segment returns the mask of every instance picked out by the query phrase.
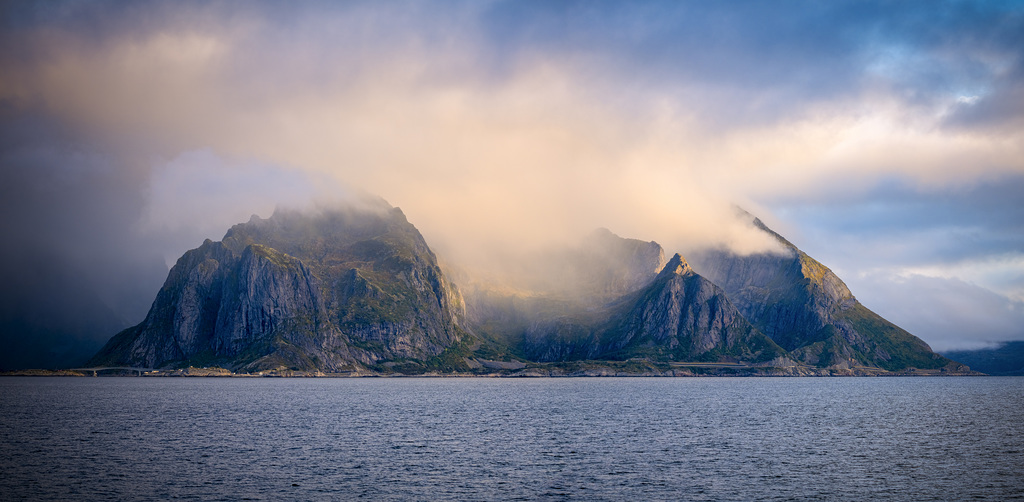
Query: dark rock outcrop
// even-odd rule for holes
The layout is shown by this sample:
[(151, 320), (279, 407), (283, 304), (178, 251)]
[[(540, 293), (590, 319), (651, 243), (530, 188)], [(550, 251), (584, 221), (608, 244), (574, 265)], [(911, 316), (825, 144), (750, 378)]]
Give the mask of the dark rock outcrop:
[(750, 324), (719, 287), (696, 273), (680, 255), (676, 254), (651, 285), (641, 292), (628, 314), (606, 337), (612, 349), (631, 355), (650, 351), (669, 360), (696, 361), (741, 360), (751, 362), (766, 362), (786, 355), (784, 351)]

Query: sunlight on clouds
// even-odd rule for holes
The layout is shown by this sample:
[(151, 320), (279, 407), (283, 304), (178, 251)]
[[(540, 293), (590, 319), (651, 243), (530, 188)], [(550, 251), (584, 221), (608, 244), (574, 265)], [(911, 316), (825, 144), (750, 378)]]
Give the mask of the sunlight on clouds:
[(138, 221), (139, 231), (150, 239), (161, 241), (165, 259), (169, 266), (187, 250), (196, 246), (205, 239), (220, 240), (228, 228), (237, 223), (247, 221), (254, 214), (264, 218), (269, 217), (277, 207), (285, 207), (310, 210), (321, 201), (341, 199), (350, 194), (342, 186), (306, 173), (257, 162), (223, 158), (208, 150), (186, 151), (173, 159), (154, 165), (146, 198), (146, 209)]
[(936, 351), (959, 350), (971, 350), (993, 346), (1002, 342), (1021, 339), (1021, 327), (1024, 323), (1024, 301), (1004, 296), (976, 284), (953, 277), (939, 277), (907, 272), (901, 275), (885, 270), (877, 270), (858, 276), (850, 285), (865, 293), (857, 297), (873, 299), (872, 310), (924, 340)]
[(938, 265), (907, 267), (899, 269), (895, 272), (898, 277), (906, 278), (915, 275), (950, 279), (954, 278), (973, 283), (991, 290), (1019, 302), (1024, 302), (1024, 257), (1024, 253), (1015, 252), (977, 259), (965, 260), (957, 263)]
[(216, 88), (228, 51), (227, 43), (216, 36), (191, 32), (177, 33), (162, 32), (144, 39), (132, 39), (108, 46), (79, 46), (74, 40), (50, 39), (47, 44), (54, 55), (50, 61), (18, 80), (27, 88), (22, 93), (34, 92), (44, 99), (47, 106), (85, 128), (101, 128), (108, 133), (165, 132), (192, 127), (202, 129), (202, 118), (219, 109), (217, 94), (209, 91)]
[[(233, 207), (294, 200), (289, 183), (277, 187), (272, 166), (288, 166), (289, 179), (359, 187), (402, 207), (433, 243), (449, 250), (517, 247), (565, 241), (601, 225), (623, 235), (658, 240), (674, 251), (690, 249), (697, 243), (729, 247), (743, 253), (772, 249), (775, 243), (733, 216), (732, 205), (773, 196), (798, 194), (812, 198), (864, 190), (885, 177), (899, 175), (925, 186), (943, 186), (1001, 173), (1024, 171), (1024, 138), (1020, 132), (1000, 137), (942, 130), (936, 117), (872, 94), (793, 110), (773, 121), (707, 129), (693, 109), (702, 99), (737, 100), (727, 93), (666, 95), (621, 85), (623, 77), (539, 57), (521, 59), (500, 79), (488, 78), (471, 43), (448, 43), (440, 54), (420, 40), (364, 41), (353, 50), (323, 48), (323, 41), (346, 42), (361, 24), (358, 12), (334, 25), (324, 21), (261, 42), (261, 23), (175, 30), (172, 25), (148, 35), (124, 36), (102, 44), (82, 44), (72, 38), (48, 38), (49, 60), (21, 68), (0, 90), (4, 96), (35, 96), (91, 133), (113, 142), (144, 138), (150, 157), (176, 159), (153, 170), (154, 197), (144, 223), (154, 226), (182, 225), (194, 218), (174, 204), (178, 200), (223, 216), (215, 221), (236, 217)], [(190, 176), (217, 189), (203, 192), (179, 189)], [(197, 149), (210, 153), (201, 172), (187, 162)], [(243, 191), (262, 194), (258, 203)], [(225, 159), (251, 159), (242, 165)]]
[(711, 140), (702, 151), (702, 162), (715, 166), (715, 180), (718, 184), (737, 188), (739, 192), (753, 197), (800, 196), (813, 200), (817, 197), (832, 197), (837, 193), (854, 194), (868, 190), (880, 180), (896, 175), (925, 189), (936, 189), (1012, 173), (1024, 173), (1024, 131), (1004, 137), (943, 130), (934, 116), (908, 116), (906, 110), (881, 107), (861, 114), (821, 114), (764, 128), (752, 129), (739, 128), (731, 134)]
[(944, 131), (929, 123), (908, 125), (885, 115), (871, 117), (852, 126), (845, 134), (843, 140), (832, 146), (827, 157), (822, 160), (838, 169), (860, 169), (881, 177), (887, 174), (901, 174), (926, 187), (950, 186), (975, 179), (980, 175), (995, 176), (1005, 173), (1024, 172), (1024, 159), (1020, 141), (1024, 139), (1024, 135), (1016, 133), (1015, 138), (997, 139), (982, 135)]

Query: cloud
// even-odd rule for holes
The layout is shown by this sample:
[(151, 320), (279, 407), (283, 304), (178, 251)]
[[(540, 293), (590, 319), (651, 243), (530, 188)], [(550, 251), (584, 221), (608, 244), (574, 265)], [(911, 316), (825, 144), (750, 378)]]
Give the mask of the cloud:
[(0, 368), (47, 367), (78, 364), (115, 332), (142, 319), (167, 271), (162, 261), (153, 257), (154, 248), (130, 231), (142, 207), (141, 179), (123, 175), (123, 167), (99, 149), (81, 144), (59, 124), (38, 116), (3, 108), (0, 114), (0, 233), (5, 236), (0, 243), (0, 343), (9, 349), (0, 358)]
[(1024, 176), (1015, 175), (939, 189), (916, 186), (898, 179), (880, 183), (864, 194), (822, 200), (806, 199), (798, 201), (784, 198), (769, 205), (771, 212), (796, 227), (789, 238), (838, 273), (862, 303), (941, 349), (977, 348), (1001, 341), (1021, 339), (1021, 303), (1024, 299), (1024, 261), (1020, 250), (1024, 249), (1024, 213), (1019, 202)]
[(807, 242), (808, 252), (821, 256), (829, 256), (840, 262), (857, 263), (862, 271), (878, 267), (951, 267), (963, 262), (996, 260), (1020, 252), (1024, 247), (1024, 208), (1019, 203), (1020, 194), (1024, 191), (1024, 175), (1007, 175), (943, 187), (923, 187), (901, 178), (882, 179), (866, 190), (834, 195), (829, 198), (781, 196), (765, 202), (771, 212), (793, 224), (801, 235), (792, 235), (796, 242)]
[(902, 278), (917, 276), (950, 279), (954, 278), (968, 280), (1006, 297), (1015, 302), (1024, 302), (1024, 253), (1015, 252), (1001, 255), (965, 260), (951, 264), (907, 267), (898, 271), (896, 275)]
[[(277, 27), (259, 23), (208, 32), (174, 26), (91, 45), (57, 36), (47, 62), (18, 73), (12, 95), (33, 94), (47, 109), (114, 144), (132, 138), (132, 149), (141, 144), (172, 157), (182, 149), (204, 148), (227, 157), (252, 159), (264, 165), (291, 166), (315, 176), (328, 176), (381, 195), (408, 210), (427, 233), (454, 250), (486, 243), (505, 248), (524, 242), (550, 243), (599, 226), (611, 226), (620, 232), (679, 242), (726, 242), (755, 249), (772, 243), (727, 217), (735, 194), (700, 182), (701, 167), (686, 163), (693, 145), (680, 144), (640, 118), (601, 101), (602, 95), (554, 62), (528, 61), (497, 83), (471, 68), (479, 56), (454, 48), (439, 56), (417, 43), (381, 44), (366, 52), (341, 50), (323, 54), (322, 42), (336, 39), (327, 26), (302, 18), (313, 33), (283, 39)], [(235, 169), (241, 186), (264, 173), (257, 169)], [(267, 68), (283, 68), (303, 78), (267, 76)], [(302, 65), (287, 60), (292, 54), (321, 54)], [(167, 163), (157, 183), (171, 179), (165, 172), (189, 167)], [(285, 46), (262, 52), (269, 39)], [(148, 213), (174, 206), (160, 200)], [(333, 64), (322, 70), (319, 61), (330, 56)], [(674, 131), (685, 133), (684, 127), (664, 123)], [(342, 27), (360, 24), (342, 17)]]
[[(1016, 202), (1002, 219), (959, 222), (954, 209), (987, 204), (981, 196), (1024, 174), (1024, 110), (1010, 105), (1021, 90), (1021, 9), (993, 3), (800, 2), (783, 6), (754, 3), (450, 2), (303, 2), (286, 8), (273, 3), (69, 2), (45, 4), (5, 4), (0, 15), (0, 108), (3, 114), (3, 174), (21, 195), (4, 201), (5, 224), (26, 241), (60, 242), (62, 198), (34, 194), (59, 186), (82, 228), (96, 228), (96, 256), (130, 255), (141, 264), (154, 255), (166, 258), (225, 230), (214, 228), (309, 197), (328, 201), (360, 188), (400, 206), (442, 255), (484, 267), (501, 256), (562, 244), (601, 226), (628, 237), (660, 241), (670, 252), (723, 244), (742, 252), (771, 249), (773, 242), (733, 217), (732, 206), (739, 203), (798, 241), (807, 235), (813, 255), (854, 270), (883, 266), (828, 247), (829, 243), (863, 239), (872, 229), (849, 223), (860, 218), (885, 233), (889, 225), (871, 204), (900, 206), (896, 198), (878, 200), (878, 188), (898, 179), (909, 202), (935, 200), (965, 187), (988, 185), (948, 205), (950, 224), (917, 226), (920, 213), (904, 210), (904, 228), (923, 242), (937, 242), (946, 234), (967, 244), (941, 247), (963, 259), (1022, 249), (1012, 233)], [(910, 241), (866, 239), (891, 251), (905, 266), (937, 264), (913, 257), (936, 254)], [(821, 231), (796, 209), (832, 206), (848, 234)], [(93, 179), (74, 195), (62, 179)], [(24, 168), (23, 158), (32, 155), (45, 167)]]
[[(227, 23), (192, 23), (204, 9), (193, 9), (147, 31), (114, 31), (96, 44), (68, 32), (39, 37), (49, 57), (16, 73), (8, 95), (37, 97), (49, 111), (110, 140), (145, 146), (169, 158), (195, 148), (334, 176), (416, 210), (429, 222), (471, 212), (499, 218), (461, 231), (438, 229), (439, 234), (521, 233), (544, 241), (581, 225), (598, 226), (621, 214), (625, 234), (675, 226), (681, 235), (651, 235), (668, 241), (729, 240), (674, 214), (723, 213), (731, 202), (781, 193), (809, 193), (840, 179), (843, 189), (899, 171), (922, 183), (950, 184), (984, 171), (1021, 170), (1020, 134), (999, 138), (966, 134), (951, 136), (934, 129), (935, 117), (909, 116), (907, 106), (834, 81), (829, 103), (793, 92), (774, 108), (771, 122), (723, 112), (731, 105), (777, 99), (779, 90), (797, 85), (807, 94), (811, 86), (771, 69), (773, 64), (804, 69), (835, 54), (849, 64), (866, 57), (858, 43), (818, 31), (798, 37), (783, 30), (792, 12), (746, 7), (733, 11), (678, 9), (656, 3), (629, 13), (634, 23), (612, 30), (611, 41), (598, 40), (601, 27), (613, 24), (618, 7), (595, 12), (596, 22), (576, 26), (577, 9), (528, 9), (500, 4), (482, 14), (482, 23), (512, 15), (517, 30), (545, 34), (536, 42), (470, 25), (444, 37), (428, 22), (364, 6), (289, 16), (284, 25), (272, 23), (266, 6), (232, 13)], [(637, 50), (660, 41), (672, 47), (686, 69), (669, 71), (669, 54), (641, 57), (633, 77), (616, 73)], [(477, 66), (493, 50), (517, 48), (498, 78)], [(592, 40), (607, 51), (589, 60), (580, 46)], [(707, 36), (711, 56), (699, 49), (690, 27)], [(765, 90), (751, 89), (740, 76), (762, 75)], [(879, 23), (876, 12), (854, 18), (851, 25)], [(817, 49), (798, 49), (812, 36), (824, 37)], [(801, 16), (811, 20), (837, 13), (812, 9)], [(705, 126), (730, 115), (726, 130)], [(753, 15), (763, 15), (768, 27), (748, 24)], [(701, 20), (729, 29), (716, 36)], [(690, 89), (677, 94), (666, 89), (668, 83)], [(672, 14), (655, 24), (663, 8)], [(964, 171), (967, 160), (983, 164)]]
[(219, 240), (232, 225), (246, 221), (253, 215), (268, 217), (279, 207), (307, 210), (314, 209), (319, 201), (342, 201), (350, 198), (351, 190), (331, 179), (325, 179), (303, 171), (253, 162), (222, 158), (208, 150), (187, 151), (167, 162), (155, 165), (149, 181), (144, 212), (136, 224), (139, 233), (156, 242), (169, 266), (187, 250), (195, 247), (205, 239)]
[(955, 278), (943, 278), (912, 274), (905, 276), (875, 273), (857, 279), (855, 283), (860, 293), (875, 299), (869, 308), (926, 341), (935, 351), (970, 350), (992, 347), (1002, 342), (1024, 339), (1024, 301), (1008, 298), (983, 288)]

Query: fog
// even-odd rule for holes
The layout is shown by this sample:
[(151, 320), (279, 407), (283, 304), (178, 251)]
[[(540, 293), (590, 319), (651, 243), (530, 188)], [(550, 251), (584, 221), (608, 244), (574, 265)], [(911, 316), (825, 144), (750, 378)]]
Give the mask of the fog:
[[(858, 198), (895, 179), (926, 195), (955, 186), (1018, 177), (1024, 173), (1024, 135), (1019, 108), (991, 105), (1021, 95), (1021, 12), (988, 8), (809, 4), (774, 10), (755, 6), (716, 7), (654, 2), (636, 5), (464, 2), (244, 4), (60, 2), (4, 5), (0, 38), (0, 105), (3, 179), (4, 295), (23, 298), (33, 309), (9, 307), (4, 319), (21, 322), (28, 311), (64, 312), (74, 301), (53, 301), (46, 293), (61, 284), (92, 292), (112, 313), (102, 325), (138, 323), (170, 263), (206, 238), (219, 239), (230, 225), (286, 207), (308, 208), (348, 201), (354, 193), (372, 193), (401, 208), (444, 260), (469, 270), (489, 271), (575, 243), (598, 226), (627, 237), (660, 242), (669, 254), (713, 245), (745, 253), (772, 251), (773, 241), (733, 214), (735, 204), (743, 207), (798, 244), (815, 231), (783, 216), (792, 204)], [(856, 258), (838, 265), (819, 255), (829, 266), (858, 267)]]

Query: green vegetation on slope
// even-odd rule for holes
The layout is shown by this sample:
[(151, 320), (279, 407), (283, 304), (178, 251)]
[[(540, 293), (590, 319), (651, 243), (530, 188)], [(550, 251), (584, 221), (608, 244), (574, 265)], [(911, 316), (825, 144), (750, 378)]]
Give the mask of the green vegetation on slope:
[(868, 362), (890, 371), (897, 371), (912, 367), (922, 369), (938, 369), (953, 363), (948, 359), (933, 352), (923, 341), (874, 313), (858, 302), (851, 308), (842, 311), (835, 316), (839, 319), (849, 322), (859, 334), (866, 338), (875, 349), (870, 352), (861, 351), (862, 357)]

